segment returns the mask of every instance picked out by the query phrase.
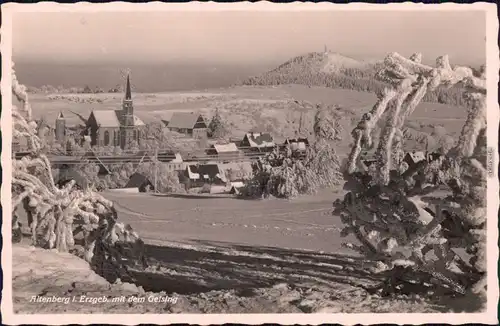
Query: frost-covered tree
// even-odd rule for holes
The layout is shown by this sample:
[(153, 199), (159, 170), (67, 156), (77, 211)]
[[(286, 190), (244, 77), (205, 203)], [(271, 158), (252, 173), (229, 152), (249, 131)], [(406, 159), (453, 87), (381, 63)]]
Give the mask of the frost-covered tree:
[(330, 107), (320, 107), (315, 114), (313, 132), (314, 130), (314, 141), (308, 148), (306, 154), (306, 161), (305, 166), (310, 170), (317, 180), (314, 182), (321, 188), (326, 188), (333, 187), (339, 184), (342, 179), (342, 175), (340, 169), (340, 160), (335, 150), (335, 142), (342, 139), (341, 134), (343, 130), (340, 120), (341, 118), (339, 114), (336, 114), (336, 108)]
[[(384, 65), (376, 76), (391, 86), (379, 94), (379, 99), (371, 111), (364, 115), (353, 131), (354, 142), (345, 170), (347, 194), (344, 199), (335, 202), (335, 213), (340, 215), (345, 227), (341, 234), (345, 236), (352, 234), (358, 240), (357, 244), (347, 242), (346, 246), (359, 252), (366, 257), (373, 273), (387, 275), (387, 282), (380, 286), (383, 294), (401, 291), (421, 291), (427, 296), (447, 294), (464, 295), (468, 294), (484, 300), (486, 291), (485, 237), (486, 231), (486, 171), (482, 154), (485, 150), (486, 110), (485, 100), (486, 86), (484, 76), (476, 77), (470, 68), (462, 67), (451, 67), (446, 56), (438, 58), (434, 68), (419, 63), (421, 56), (415, 55), (408, 60), (395, 52), (386, 57)], [(411, 167), (402, 167), (395, 164), (393, 151), (398, 132), (428, 90), (433, 90), (442, 85), (448, 87), (458, 83), (465, 85), (470, 103), (469, 113), (457, 143), (443, 158), (430, 162), (424, 160)], [(372, 130), (387, 109), (389, 113), (377, 148), (375, 169), (371, 173), (359, 169), (360, 152), (372, 145)], [(461, 248), (473, 258), (466, 261), (451, 248)], [(449, 194), (446, 198), (434, 193), (444, 185), (448, 186)]]
[(226, 125), (221, 116), (218, 108), (217, 108), (214, 115), (211, 120), (208, 126), (208, 129), (210, 137), (215, 138), (223, 138), (227, 136), (228, 132)]
[(277, 147), (268, 155), (254, 165), (254, 174), (252, 179), (241, 192), (243, 196), (266, 196), (270, 195), (281, 198), (290, 198), (305, 194), (312, 194), (322, 189), (336, 187), (342, 179), (340, 160), (335, 150), (335, 142), (341, 139), (342, 126), (340, 122), (341, 117), (336, 112), (338, 108), (318, 106), (313, 125), (314, 139), (311, 145), (307, 148), (304, 156), (294, 156), (290, 147), (282, 151)]
[(129, 262), (143, 262), (143, 243), (131, 228), (117, 221), (118, 216), (112, 202), (108, 200), (91, 190), (83, 191), (74, 188), (74, 180), (60, 188), (54, 182), (53, 170), (48, 158), (41, 150), (41, 142), (36, 133), (36, 124), (33, 118), (26, 88), (17, 81), (15, 71), (12, 71), (12, 93), (22, 105), (12, 107), (13, 138), (26, 137), (30, 144), (30, 155), (12, 162), (12, 219), (13, 233), (17, 235), (16, 230), (19, 224), (16, 211), (23, 208), (28, 215), (33, 245), (67, 252), (75, 247), (74, 234), (83, 233), (84, 239), (83, 256), (93, 267), (98, 273), (102, 274), (110, 270), (115, 271), (115, 277), (126, 277), (126, 268), (123, 264), (123, 255), (127, 256)]
[(179, 192), (183, 192), (185, 187), (180, 183), (178, 173), (169, 169), (168, 165), (164, 163), (158, 162), (150, 163), (142, 164), (138, 167), (137, 172), (142, 174), (151, 181), (156, 188), (156, 192), (162, 193)]
[(338, 113), (338, 108), (333, 106), (328, 106), (318, 105), (314, 119), (313, 131), (316, 138), (329, 141), (336, 141), (342, 139), (342, 133), (343, 129), (340, 123), (340, 116)]

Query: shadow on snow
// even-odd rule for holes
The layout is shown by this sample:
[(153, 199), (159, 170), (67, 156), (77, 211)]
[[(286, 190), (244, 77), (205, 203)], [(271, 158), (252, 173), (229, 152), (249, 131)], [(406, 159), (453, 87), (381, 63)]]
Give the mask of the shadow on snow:
[(221, 242), (213, 242), (193, 240), (197, 244), (195, 248), (168, 247), (152, 245), (146, 245), (146, 251), (149, 267), (146, 271), (132, 271), (133, 276), (136, 280), (136, 284), (142, 286), (147, 291), (165, 291), (170, 293), (187, 294), (199, 293), (214, 290), (234, 290), (251, 295), (253, 288), (270, 287), (279, 283), (297, 284), (312, 283), (329, 286), (335, 283), (341, 283), (362, 286), (361, 282), (380, 282), (380, 279), (363, 270), (363, 262), (359, 257), (336, 254), (323, 254), (305, 251), (267, 247), (257, 247)]

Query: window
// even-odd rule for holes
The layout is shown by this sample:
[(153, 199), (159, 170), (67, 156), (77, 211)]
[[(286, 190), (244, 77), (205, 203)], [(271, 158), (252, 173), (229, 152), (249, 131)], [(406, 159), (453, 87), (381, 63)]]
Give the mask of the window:
[(104, 146), (108, 146), (110, 142), (110, 136), (109, 131), (105, 130), (107, 131), (104, 131)]
[(118, 146), (119, 144), (119, 130), (115, 130), (113, 133), (113, 144), (114, 146)]

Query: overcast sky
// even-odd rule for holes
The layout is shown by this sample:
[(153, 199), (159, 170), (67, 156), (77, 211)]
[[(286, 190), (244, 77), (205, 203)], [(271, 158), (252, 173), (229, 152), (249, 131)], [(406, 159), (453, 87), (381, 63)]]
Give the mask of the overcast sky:
[(476, 64), (485, 62), (485, 13), (480, 11), (418, 12), (375, 11), (283, 12), (167, 12), (145, 13), (110, 12), (92, 13), (15, 13), (13, 19), (13, 59), (31, 61), (53, 61), (70, 63), (107, 62), (140, 62), (162, 63), (179, 61), (248, 64), (284, 61), (294, 56), (314, 51), (322, 51), (325, 45), (332, 51), (362, 59), (371, 58), (382, 58), (386, 53), (396, 51), (407, 56), (414, 52), (422, 52), (425, 59), (432, 60), (443, 54), (449, 54), (451, 63)]

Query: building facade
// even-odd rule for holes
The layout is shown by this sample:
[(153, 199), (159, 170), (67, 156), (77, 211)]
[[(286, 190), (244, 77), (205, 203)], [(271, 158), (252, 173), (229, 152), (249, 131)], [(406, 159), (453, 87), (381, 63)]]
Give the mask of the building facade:
[(126, 149), (140, 144), (144, 132), (145, 124), (134, 113), (134, 107), (131, 93), (130, 76), (127, 76), (125, 95), (121, 110), (96, 110), (92, 111), (87, 121), (87, 127), (89, 135), (91, 139), (91, 146), (111, 146), (120, 147)]
[(167, 128), (171, 131), (177, 132), (195, 138), (207, 138), (208, 127), (204, 118), (201, 114), (193, 112), (174, 112), (172, 115), (170, 120), (167, 125)]

